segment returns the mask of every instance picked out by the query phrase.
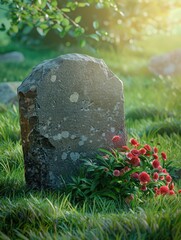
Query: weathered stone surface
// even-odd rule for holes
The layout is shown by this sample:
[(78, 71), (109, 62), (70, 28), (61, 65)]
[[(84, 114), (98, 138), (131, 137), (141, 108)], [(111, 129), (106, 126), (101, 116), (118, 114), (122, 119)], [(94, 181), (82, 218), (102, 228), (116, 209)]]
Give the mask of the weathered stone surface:
[(0, 64), (1, 62), (8, 63), (15, 62), (15, 63), (19, 62), (23, 62), (24, 60), (24, 55), (20, 52), (15, 51), (7, 53), (4, 54), (0, 54)]
[(172, 76), (181, 75), (181, 49), (180, 49), (175, 50), (175, 51), (158, 56), (153, 57), (150, 61), (148, 67), (151, 72), (158, 76), (160, 75), (165, 76)]
[(0, 103), (5, 104), (13, 104), (17, 103), (18, 99), (17, 92), (17, 88), (20, 86), (21, 82), (7, 82), (5, 83), (0, 83)]
[(102, 60), (96, 59), (85, 55), (75, 54), (67, 54), (52, 60), (46, 61), (34, 68), (30, 76), (26, 78), (22, 84), (18, 89), (20, 110), (20, 116), (22, 140), (25, 164), (25, 176), (27, 184), (31, 187), (40, 188), (61, 188), (65, 183), (69, 182), (71, 178), (76, 172), (79, 166), (81, 158), (90, 157), (94, 157), (99, 147), (107, 148), (112, 145), (111, 138), (116, 134), (121, 134), (122, 138), (122, 144), (125, 144), (124, 114), (123, 105), (124, 100), (123, 95), (122, 83), (108, 68)]

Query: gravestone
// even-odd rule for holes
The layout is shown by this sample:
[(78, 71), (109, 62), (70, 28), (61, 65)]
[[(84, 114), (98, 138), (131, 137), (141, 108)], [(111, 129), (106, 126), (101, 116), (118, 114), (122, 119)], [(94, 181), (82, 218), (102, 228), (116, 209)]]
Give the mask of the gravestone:
[(34, 188), (51, 188), (56, 189), (61, 188), (67, 183), (71, 181), (71, 177), (74, 176), (79, 168), (81, 159), (95, 157), (98, 148), (108, 148), (112, 146), (111, 138), (115, 135), (120, 134), (122, 138), (122, 144), (125, 145), (126, 137), (124, 123), (123, 95), (122, 82), (111, 72), (103, 61), (89, 56), (78, 54), (67, 54), (51, 60), (46, 61), (34, 68), (31, 74), (26, 78), (18, 89), (22, 142), (25, 165), (25, 178), (28, 186)]

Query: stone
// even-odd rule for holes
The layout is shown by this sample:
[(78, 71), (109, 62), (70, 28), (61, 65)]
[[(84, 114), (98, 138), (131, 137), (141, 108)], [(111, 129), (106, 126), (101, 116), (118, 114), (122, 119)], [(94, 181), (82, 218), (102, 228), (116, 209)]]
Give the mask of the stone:
[(20, 86), (21, 82), (6, 82), (4, 83), (0, 83), (0, 103), (3, 104), (7, 105), (8, 104), (16, 104), (18, 102), (17, 89)]
[(11, 52), (2, 54), (0, 54), (0, 63), (12, 63), (10, 62), (15, 63), (23, 62), (24, 60), (24, 55), (20, 52), (15, 51)]
[(32, 188), (46, 188), (59, 189), (71, 181), (71, 177), (76, 175), (81, 163), (81, 159), (95, 157), (99, 148), (106, 148), (113, 147), (111, 139), (115, 135), (120, 134), (122, 137), (122, 144), (125, 145), (126, 139), (124, 120), (124, 104), (122, 83), (108, 68), (103, 60), (80, 54), (67, 54), (54, 59), (46, 61), (34, 68), (31, 74), (26, 78), (18, 89), (19, 101), (20, 119), (22, 142), (25, 166), (25, 177), (27, 185)]
[(159, 75), (164, 76), (176, 76), (181, 75), (181, 49), (177, 49), (177, 50), (167, 53), (157, 56), (152, 57), (149, 62), (148, 67), (151, 72), (156, 75), (159, 76)]

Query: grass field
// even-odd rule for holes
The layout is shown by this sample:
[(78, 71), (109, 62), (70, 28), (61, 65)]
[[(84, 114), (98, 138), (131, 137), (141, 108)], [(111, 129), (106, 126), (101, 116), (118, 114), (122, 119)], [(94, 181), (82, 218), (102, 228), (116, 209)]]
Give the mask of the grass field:
[[(17, 107), (10, 107), (0, 106), (0, 239), (6, 240), (15, 239), (29, 240), (52, 239), (93, 239), (97, 240), (106, 239), (126, 239), (135, 240), (140, 239), (181, 240), (181, 196), (156, 197), (152, 199), (148, 198), (143, 201), (136, 201), (131, 205), (124, 204), (118, 200), (116, 201), (99, 198), (88, 200), (80, 204), (72, 202), (69, 197), (58, 192), (43, 191), (39, 192), (26, 189), (24, 178), (23, 156), (20, 141), (20, 132), (18, 112)], [(153, 76), (147, 69), (148, 60), (153, 55), (179, 47), (180, 36), (175, 36), (163, 41), (163, 37), (157, 37), (137, 43), (139, 51), (132, 51), (127, 47), (121, 52), (113, 50), (92, 52), (88, 50), (71, 48), (67, 49), (61, 48), (55, 50), (45, 49), (33, 49), (22, 46), (17, 43), (4, 44), (0, 52), (15, 50), (23, 52), (26, 60), (22, 63), (0, 64), (0, 82), (22, 81), (31, 71), (32, 67), (45, 60), (69, 52), (82, 52), (99, 58), (103, 58), (112, 71), (120, 77), (124, 84), (126, 126), (128, 137), (134, 137), (143, 143), (159, 144), (159, 148), (166, 152), (169, 160), (173, 161), (173, 168), (181, 169), (181, 91), (181, 83), (180, 78), (166, 78)], [(181, 188), (181, 180), (173, 176), (176, 182), (176, 189)]]

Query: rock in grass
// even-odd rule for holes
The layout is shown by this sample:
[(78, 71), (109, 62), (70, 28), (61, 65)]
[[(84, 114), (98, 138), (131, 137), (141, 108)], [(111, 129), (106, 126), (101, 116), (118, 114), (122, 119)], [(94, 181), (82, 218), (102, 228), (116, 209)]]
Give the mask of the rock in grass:
[(23, 62), (24, 60), (24, 55), (20, 52), (15, 51), (11, 52), (2, 54), (0, 54), (0, 63), (16, 63)]
[(160, 75), (165, 76), (172, 76), (181, 75), (181, 49), (176, 49), (174, 51), (157, 56), (151, 58), (148, 67), (151, 72), (158, 76)]
[(0, 83), (0, 104), (6, 104), (4, 105), (11, 104), (17, 103), (18, 99), (17, 92), (17, 88), (20, 86), (21, 82), (7, 82), (5, 83)]
[(94, 157), (98, 148), (109, 148), (112, 144), (111, 139), (116, 134), (121, 134), (122, 138), (122, 144), (126, 143), (125, 136), (122, 82), (111, 72), (102, 60), (79, 54), (66, 54), (55, 59), (46, 61), (34, 68), (33, 72), (24, 81), (18, 89), (19, 98), (20, 116), (22, 140), (25, 164), (25, 174), (26, 182), (29, 187), (38, 188), (60, 188), (72, 179), (70, 178), (75, 175), (80, 166), (80, 159), (90, 157)]

